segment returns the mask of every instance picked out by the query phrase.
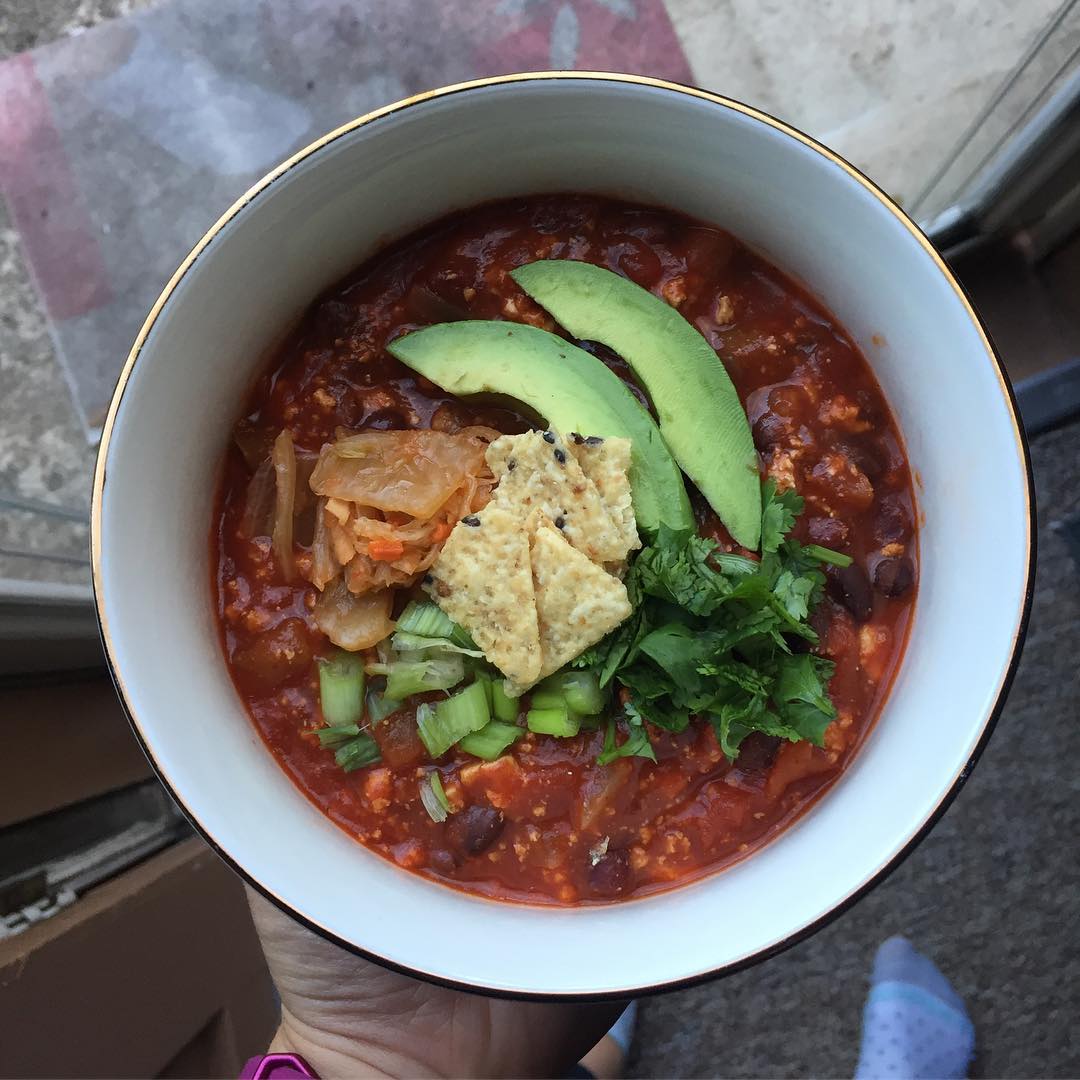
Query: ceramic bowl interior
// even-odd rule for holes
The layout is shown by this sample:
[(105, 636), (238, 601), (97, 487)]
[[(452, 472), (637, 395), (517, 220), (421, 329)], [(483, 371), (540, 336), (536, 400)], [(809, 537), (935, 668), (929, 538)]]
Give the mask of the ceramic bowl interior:
[[(895, 208), (838, 159), (758, 113), (707, 95), (643, 80), (580, 76), (535, 76), (451, 88), (378, 113), (327, 137), (258, 185), (213, 228), (166, 289), (135, 347), (107, 424), (95, 488), (93, 547), (97, 599), (109, 656), (131, 716), (162, 777), (200, 829), (243, 874), (314, 927), (381, 960), (436, 979), (508, 993), (599, 995), (670, 985), (740, 965), (792, 941), (853, 897), (898, 857), (942, 807), (976, 753), (1006, 682), (1022, 626), (1029, 580), (1029, 494), (1025, 455), (1002, 375), (981, 329), (943, 265)], [(313, 298), (392, 239), (458, 208), (499, 197), (547, 191), (594, 192), (668, 206), (725, 227), (803, 283), (832, 310), (867, 355), (899, 420), (917, 482), (921, 515), (921, 582), (907, 655), (879, 722), (844, 775), (813, 809), (769, 846), (731, 869), (680, 889), (633, 902), (563, 910), (489, 902), (425, 881), (371, 854), (309, 804), (265, 749), (234, 690), (223, 662), (210, 587), (209, 538), (219, 467), (243, 397), (270, 350)]]

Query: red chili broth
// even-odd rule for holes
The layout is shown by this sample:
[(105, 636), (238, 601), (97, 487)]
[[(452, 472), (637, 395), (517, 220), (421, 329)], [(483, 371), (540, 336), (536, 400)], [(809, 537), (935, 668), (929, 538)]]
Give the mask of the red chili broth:
[[(268, 538), (245, 539), (238, 525), (253, 467), (235, 444), (228, 449), (213, 539), (214, 586), (227, 662), (239, 694), (271, 752), (301, 790), (331, 819), (371, 849), (405, 868), (467, 891), (499, 899), (572, 904), (644, 895), (713, 873), (761, 847), (808, 808), (840, 776), (879, 713), (904, 650), (916, 586), (890, 597), (870, 583), (918, 573), (912, 481), (899, 432), (868, 363), (833, 317), (802, 288), (724, 231), (665, 210), (564, 194), (490, 204), (440, 221), (377, 255), (312, 305), (249, 396), (242, 425), (247, 453), (287, 427), (299, 451), (317, 453), (340, 426), (353, 431), (486, 425), (514, 434), (533, 426), (528, 418), (508, 408), (455, 400), (390, 357), (384, 345), (401, 334), (452, 317), (511, 319), (555, 330), (550, 318), (517, 288), (507, 271), (540, 258), (582, 259), (623, 274), (676, 306), (722, 356), (749, 415), (764, 471), (797, 488), (807, 502), (795, 536), (851, 554), (854, 582), (833, 572), (826, 597), (812, 615), (821, 653), (837, 663), (829, 691), (838, 712), (823, 749), (751, 735), (734, 765), (726, 761), (707, 722), (697, 722), (680, 736), (650, 728), (657, 764), (635, 757), (599, 767), (600, 732), (564, 740), (528, 734), (490, 765), (454, 749), (436, 763), (448, 796), (463, 809), (444, 823), (432, 822), (418, 798), (418, 782), (432, 765), (415, 732), (415, 700), (374, 729), (383, 762), (346, 775), (312, 734), (321, 724), (315, 658), (330, 646), (311, 620), (316, 589), (301, 578), (288, 583), (273, 562)], [(701, 532), (734, 549), (726, 532), (695, 491), (693, 500)], [(627, 366), (601, 347), (584, 344), (630, 383)], [(304, 554), (301, 528), (296, 549), (302, 567)]]

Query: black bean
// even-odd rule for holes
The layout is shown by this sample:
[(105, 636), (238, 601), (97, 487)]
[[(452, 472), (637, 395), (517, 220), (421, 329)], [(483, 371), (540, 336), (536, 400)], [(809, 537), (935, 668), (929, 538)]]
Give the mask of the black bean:
[(566, 460), (566, 453), (562, 450), (558, 448), (554, 450), (554, 456), (557, 462), (561, 464), (565, 464)]
[(590, 889), (596, 895), (604, 897), (616, 897), (625, 893), (630, 885), (631, 875), (628, 852), (624, 849), (609, 850), (589, 867), (587, 874)]
[(570, 436), (575, 445), (579, 445), (583, 444), (586, 440), (578, 433), (572, 432)]
[(771, 412), (764, 412), (753, 425), (752, 434), (755, 445), (759, 450), (766, 451), (791, 439), (798, 428), (798, 422), (792, 418), (787, 417)]
[(426, 586), (432, 584), (434, 580), (433, 576), (429, 573), (424, 575), (423, 582)]
[(555, 440), (555, 436), (553, 432), (549, 431), (545, 431), (543, 434), (543, 439), (550, 444), (554, 444)]
[(361, 424), (362, 429), (366, 431), (389, 431), (408, 430), (411, 426), (408, 417), (398, 410), (389, 408), (376, 411), (364, 418)]
[(873, 578), (874, 587), (886, 597), (899, 597), (906, 593), (914, 583), (914, 568), (911, 560), (905, 557), (887, 557), (880, 560), (874, 569)]
[(325, 334), (339, 335), (348, 329), (352, 322), (356, 320), (357, 315), (350, 306), (339, 301), (330, 300), (323, 303), (318, 307), (315, 313), (315, 323), (318, 330)]
[(565, 518), (562, 516), (558, 516), (554, 522), (555, 526), (560, 530), (564, 528), (565, 524)]
[(839, 518), (819, 517), (811, 517), (807, 523), (807, 536), (812, 543), (834, 549), (841, 548), (846, 542), (849, 532), (848, 526)]
[(508, 459), (507, 464), (507, 471), (512, 472), (516, 467), (516, 460), (512, 459)]
[(866, 622), (871, 615), (873, 602), (870, 584), (864, 569), (855, 562), (841, 569), (830, 568), (827, 574), (827, 587), (830, 594), (834, 599), (843, 604), (858, 622)]
[(462, 519), (462, 523), (471, 527), (479, 527), (481, 524), (480, 519), (473, 514)]
[(735, 764), (741, 772), (760, 772), (771, 766), (778, 752), (781, 740), (778, 736), (771, 736), (759, 731), (753, 731), (741, 742)]
[(874, 536), (876, 541), (882, 545), (906, 540), (911, 535), (913, 528), (910, 515), (901, 497), (896, 495), (885, 495), (874, 513)]
[(501, 811), (490, 806), (472, 805), (453, 815), (449, 820), (447, 827), (447, 838), (452, 847), (466, 855), (477, 855), (491, 847), (499, 837), (505, 825), (505, 820)]
[(594, 436), (590, 436), (585, 439), (586, 445), (595, 447), (601, 445), (604, 440), (602, 437)]
[(885, 470), (885, 465), (880, 454), (863, 442), (858, 442), (849, 439), (836, 444), (835, 449), (846, 456), (850, 461), (872, 481), (878, 480)]

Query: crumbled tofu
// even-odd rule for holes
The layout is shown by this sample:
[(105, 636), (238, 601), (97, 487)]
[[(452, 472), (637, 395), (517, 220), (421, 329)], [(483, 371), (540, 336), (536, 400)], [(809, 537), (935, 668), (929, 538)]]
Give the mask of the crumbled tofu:
[(880, 554), (885, 557), (895, 557), (902, 556), (905, 552), (905, 545), (897, 542), (893, 542), (884, 545), (880, 550)]
[(842, 709), (826, 729), (824, 739), (826, 749), (841, 751), (846, 748), (848, 742), (853, 721), (853, 713), (848, 709)]
[(786, 449), (777, 449), (771, 455), (767, 465), (767, 475), (775, 480), (778, 492), (796, 488), (795, 473), (795, 463), (798, 456), (797, 452)]
[(823, 403), (819, 411), (819, 418), (822, 423), (828, 426), (839, 427), (843, 430), (853, 433), (860, 433), (868, 431), (871, 426), (867, 421), (863, 419), (858, 406), (844, 395), (839, 394)]
[(547, 330), (551, 330), (554, 326), (554, 320), (541, 308), (527, 297), (519, 296), (511, 296), (503, 301), (503, 314), (509, 319), (516, 322), (523, 323)]
[(685, 302), (687, 295), (686, 286), (684, 277), (680, 275), (672, 278), (664, 284), (661, 290), (661, 295), (666, 302), (673, 307), (678, 308)]
[(716, 308), (715, 315), (716, 322), (720, 324), (728, 324), (732, 322), (735, 316), (735, 309), (731, 298), (725, 294), (719, 298)]
[(429, 590), (446, 614), (469, 632), (487, 658), (511, 680), (526, 686), (539, 678), (542, 660), (527, 533), (523, 528), (520, 514), (493, 503), (456, 525), (430, 572)]
[(889, 656), (891, 641), (890, 631), (886, 627), (868, 622), (859, 629), (859, 665), (868, 677), (877, 683), (883, 677)]
[(625, 585), (572, 547), (548, 519), (541, 515), (535, 523), (531, 549), (532, 570), (543, 660), (539, 677), (553, 673), (624, 621), (632, 612)]
[(518, 513), (523, 521), (535, 509), (542, 510), (564, 533), (570, 543), (594, 562), (617, 561), (625, 558), (628, 549), (623, 530), (612, 520), (593, 481), (588, 479), (561, 436), (552, 431), (534, 432), (516, 436), (503, 436), (491, 444), (486, 455), (488, 464), (499, 481), (492, 500)]
[(379, 767), (369, 771), (365, 778), (363, 788), (364, 797), (374, 809), (380, 809), (389, 804), (393, 789), (392, 777), (389, 768)]
[(509, 806), (515, 793), (520, 790), (523, 782), (523, 773), (517, 761), (509, 755), (505, 755), (491, 762), (471, 763), (463, 768), (460, 775), (462, 784), (474, 798), (481, 796), (498, 809), (504, 809)]

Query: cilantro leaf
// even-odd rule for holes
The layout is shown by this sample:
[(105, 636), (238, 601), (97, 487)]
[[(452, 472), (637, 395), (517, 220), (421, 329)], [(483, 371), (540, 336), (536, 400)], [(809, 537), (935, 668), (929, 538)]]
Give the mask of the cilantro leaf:
[(631, 577), (641, 593), (673, 604), (696, 616), (708, 616), (723, 602), (730, 590), (730, 585), (725, 576), (709, 565), (709, 558), (717, 547), (716, 542), (693, 535), (677, 533), (662, 525), (655, 543), (642, 550), (635, 561)]
[(809, 654), (788, 657), (780, 668), (774, 690), (774, 697), (783, 721), (799, 734), (800, 738), (808, 740), (817, 745), (823, 745), (825, 730), (836, 716), (836, 711), (826, 692), (826, 685), (834, 669), (832, 661)]
[(818, 638), (808, 619), (824, 588), (823, 564), (843, 565), (848, 556), (812, 545), (801, 545), (789, 535), (804, 504), (794, 491), (777, 492), (772, 480), (764, 484), (761, 560), (722, 551), (714, 540), (664, 527), (638, 555), (625, 579), (635, 614), (574, 663), (595, 670), (602, 686), (617, 680), (626, 691), (626, 741), (617, 744), (615, 720), (609, 723), (599, 761), (603, 764), (631, 754), (655, 759), (645, 724), (678, 733), (699, 717), (712, 724), (722, 751), (734, 761), (743, 740), (752, 730), (793, 741), (807, 740), (822, 746), (825, 730), (837, 714), (826, 690), (834, 665), (822, 658), (803, 651), (793, 652), (793, 639), (815, 644)]
[(791, 489), (781, 492), (777, 492), (775, 479), (770, 478), (764, 483), (762, 497), (763, 505), (761, 539), (761, 551), (763, 556), (777, 551), (785, 535), (791, 531), (797, 518), (803, 511), (803, 499)]
[(788, 614), (795, 620), (804, 620), (808, 616), (812, 596), (818, 583), (811, 577), (804, 575), (797, 576), (790, 570), (784, 570), (779, 575), (773, 589), (774, 594), (783, 605)]
[(628, 704), (627, 709), (627, 719), (628, 737), (620, 746), (616, 742), (616, 734), (617, 724), (614, 718), (608, 720), (602, 752), (598, 756), (597, 761), (601, 766), (623, 757), (640, 756), (656, 762), (655, 754), (639, 714)]

